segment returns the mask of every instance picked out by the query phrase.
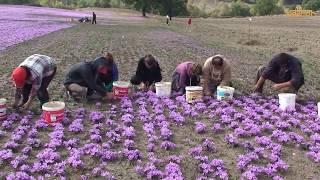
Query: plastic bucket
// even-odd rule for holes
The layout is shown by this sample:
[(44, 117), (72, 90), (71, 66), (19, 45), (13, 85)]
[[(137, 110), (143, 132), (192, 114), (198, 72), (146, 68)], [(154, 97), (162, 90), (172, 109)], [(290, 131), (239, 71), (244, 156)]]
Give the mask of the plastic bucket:
[(53, 102), (49, 102), (42, 105), (43, 115), (44, 120), (48, 123), (50, 124), (59, 123), (63, 120), (64, 116), (64, 112), (65, 104), (64, 102), (56, 101), (51, 101)]
[(233, 95), (235, 90), (233, 87), (225, 86), (218, 86), (217, 89), (217, 99), (220, 100), (229, 100), (233, 99)]
[(155, 83), (156, 93), (157, 96), (160, 97), (170, 97), (171, 93), (171, 82), (157, 82), (159, 83)]
[(7, 100), (3, 98), (1, 98), (0, 101), (0, 120), (2, 120), (6, 119), (7, 116), (6, 111), (6, 104)]
[(279, 97), (279, 108), (284, 111), (289, 110), (295, 110), (296, 94), (288, 93), (282, 93), (278, 95)]
[(192, 103), (195, 100), (199, 100), (203, 98), (203, 87), (199, 86), (188, 86), (184, 89), (186, 89), (186, 100), (188, 103)]
[(117, 82), (113, 82), (113, 91), (114, 97), (119, 98), (123, 97), (128, 96), (129, 92), (130, 83), (129, 82), (119, 81), (115, 81)]

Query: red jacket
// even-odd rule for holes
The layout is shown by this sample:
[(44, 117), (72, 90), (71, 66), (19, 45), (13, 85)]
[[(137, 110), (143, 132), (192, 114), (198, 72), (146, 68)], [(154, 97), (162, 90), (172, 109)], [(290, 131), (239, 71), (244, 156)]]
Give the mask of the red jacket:
[(191, 25), (191, 21), (192, 23), (191, 18), (189, 18), (188, 23), (188, 25)]

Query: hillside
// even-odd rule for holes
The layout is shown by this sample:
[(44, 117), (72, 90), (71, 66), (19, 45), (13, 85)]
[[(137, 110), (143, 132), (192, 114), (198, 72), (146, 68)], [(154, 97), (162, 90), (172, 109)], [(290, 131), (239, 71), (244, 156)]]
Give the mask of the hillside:
[[(230, 3), (234, 0), (188, 0), (188, 4), (191, 5), (198, 7), (201, 10), (207, 12), (207, 13), (212, 11), (219, 3)], [(278, 2), (284, 5), (301, 4), (302, 2), (302, 0), (281, 0)], [(254, 4), (256, 0), (242, 0), (245, 2), (249, 4)]]

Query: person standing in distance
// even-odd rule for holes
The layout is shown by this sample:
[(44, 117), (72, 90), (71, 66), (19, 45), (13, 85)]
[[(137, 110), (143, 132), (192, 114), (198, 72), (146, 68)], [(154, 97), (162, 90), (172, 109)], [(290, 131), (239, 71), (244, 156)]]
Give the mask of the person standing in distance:
[(94, 11), (93, 13), (92, 24), (97, 24), (96, 19), (96, 15)]

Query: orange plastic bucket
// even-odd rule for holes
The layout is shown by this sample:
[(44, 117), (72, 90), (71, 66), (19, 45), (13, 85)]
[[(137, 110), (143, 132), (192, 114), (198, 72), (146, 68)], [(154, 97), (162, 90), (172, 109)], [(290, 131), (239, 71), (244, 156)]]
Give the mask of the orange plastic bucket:
[(43, 112), (43, 117), (46, 122), (50, 124), (60, 123), (63, 120), (64, 116), (65, 103), (63, 102), (57, 101), (54, 101), (50, 102), (43, 104), (42, 108)]
[(6, 119), (7, 116), (6, 111), (6, 102), (7, 100), (3, 98), (1, 98), (0, 101), (0, 120), (2, 120)]
[(130, 84), (129, 82), (119, 81), (115, 81), (117, 82), (113, 82), (113, 89), (114, 97), (119, 98), (128, 96), (129, 92), (129, 88)]

